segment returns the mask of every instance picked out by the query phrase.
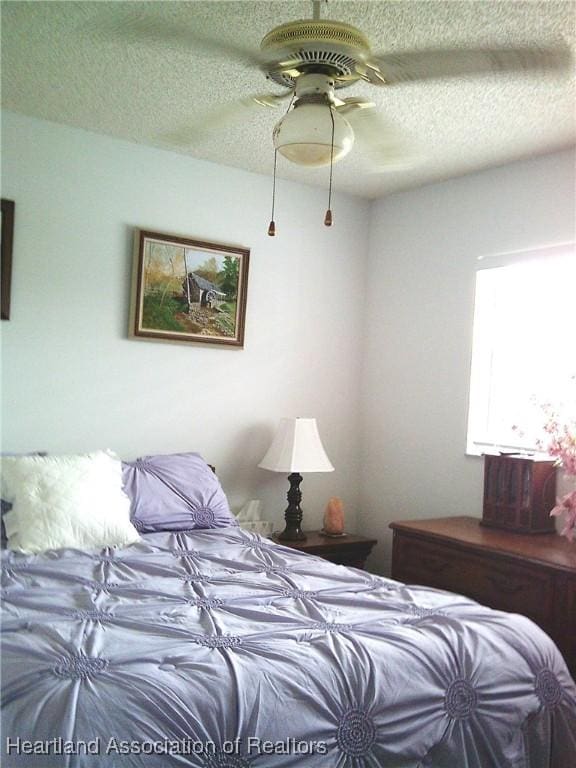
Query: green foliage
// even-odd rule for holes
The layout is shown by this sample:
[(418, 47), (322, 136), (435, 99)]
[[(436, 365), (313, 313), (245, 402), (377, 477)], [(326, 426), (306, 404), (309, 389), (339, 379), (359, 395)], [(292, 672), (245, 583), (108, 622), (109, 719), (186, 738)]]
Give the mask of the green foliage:
[(234, 316), (231, 316), (226, 313), (223, 313), (218, 316), (216, 320), (216, 324), (218, 328), (224, 335), (233, 336), (235, 332), (235, 320)]
[(239, 258), (234, 258), (228, 255), (224, 257), (223, 271), (222, 269), (223, 277), (221, 280), (220, 286), (223, 292), (225, 292), (229, 300), (234, 300), (237, 296), (239, 269)]
[(176, 313), (183, 311), (183, 305), (171, 296), (164, 296), (159, 292), (154, 292), (145, 294), (143, 305), (143, 326), (148, 329), (183, 331), (186, 329), (175, 318)]

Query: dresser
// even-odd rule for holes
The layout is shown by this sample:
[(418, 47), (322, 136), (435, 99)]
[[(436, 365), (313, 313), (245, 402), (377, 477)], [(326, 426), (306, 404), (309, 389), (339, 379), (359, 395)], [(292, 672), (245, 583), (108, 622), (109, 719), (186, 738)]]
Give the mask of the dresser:
[(528, 535), (483, 527), (479, 519), (470, 517), (447, 517), (434, 519), (395, 522), (390, 525), (393, 531), (392, 578), (407, 583), (424, 585), (462, 594), (495, 609), (523, 614), (537, 623), (555, 642), (564, 656), (573, 676), (576, 675), (576, 544), (554, 533)]

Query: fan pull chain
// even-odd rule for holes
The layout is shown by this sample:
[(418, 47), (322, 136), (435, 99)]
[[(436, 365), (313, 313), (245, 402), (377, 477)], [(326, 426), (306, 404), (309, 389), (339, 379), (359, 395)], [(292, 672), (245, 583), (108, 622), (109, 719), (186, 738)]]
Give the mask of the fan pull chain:
[(273, 184), (272, 202), (272, 206), (271, 219), (269, 225), (267, 234), (270, 236), (275, 236), (276, 230), (274, 218), (275, 206), (276, 179), (277, 157), (277, 151), (275, 148), (274, 157)]
[(332, 110), (332, 106), (329, 105), (330, 115), (332, 123), (331, 144), (330, 167), (329, 192), (328, 203), (328, 208), (325, 215), (324, 224), (328, 227), (332, 226), (333, 219), (332, 218), (331, 202), (332, 190), (333, 166), (334, 144), (334, 139), (335, 125), (334, 116)]

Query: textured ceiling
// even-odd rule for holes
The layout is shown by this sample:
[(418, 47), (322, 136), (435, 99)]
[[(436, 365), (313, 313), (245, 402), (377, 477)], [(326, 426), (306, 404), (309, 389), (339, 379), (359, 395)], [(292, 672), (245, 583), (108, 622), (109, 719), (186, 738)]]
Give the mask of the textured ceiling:
[[(269, 175), (273, 166), (272, 128), (284, 111), (264, 108), (234, 110), (234, 118), (183, 147), (174, 143), (190, 124), (246, 95), (280, 90), (268, 83), (257, 68), (188, 42), (188, 31), (258, 50), (262, 36), (279, 23), (312, 16), (311, 2), (9, 2), (2, 1), (2, 104), (11, 110)], [(397, 129), (418, 160), (409, 167), (373, 173), (368, 155), (358, 146), (334, 168), (334, 186), (339, 190), (371, 198), (572, 145), (575, 140), (575, 81), (573, 76), (523, 73), (407, 84), (387, 88), (358, 83), (338, 95), (366, 97), (376, 102), (387, 121)], [(465, 2), (399, 0), (387, 2), (322, 2), (322, 17), (352, 23), (367, 34), (374, 50), (389, 52), (446, 45), (479, 45), (554, 44), (561, 40), (575, 45), (575, 3), (484, 0)], [(327, 187), (328, 169), (305, 169), (279, 158), (278, 176)]]

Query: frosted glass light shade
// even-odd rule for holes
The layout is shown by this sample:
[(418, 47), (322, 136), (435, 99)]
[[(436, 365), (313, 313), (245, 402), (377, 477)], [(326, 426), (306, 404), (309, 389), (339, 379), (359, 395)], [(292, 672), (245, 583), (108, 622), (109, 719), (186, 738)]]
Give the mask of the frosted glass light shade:
[(271, 471), (288, 473), (325, 472), (333, 471), (334, 468), (326, 454), (319, 435), (315, 418), (282, 418), (274, 438), (266, 454), (258, 466)]
[(329, 165), (331, 157), (332, 125), (330, 109), (334, 118), (334, 148), (333, 161), (335, 162), (345, 156), (354, 144), (354, 132), (347, 120), (334, 109), (326, 104), (311, 103), (301, 105), (293, 109), (281, 119), (274, 129), (273, 138), (275, 148), (290, 161), (302, 165), (314, 167)]

